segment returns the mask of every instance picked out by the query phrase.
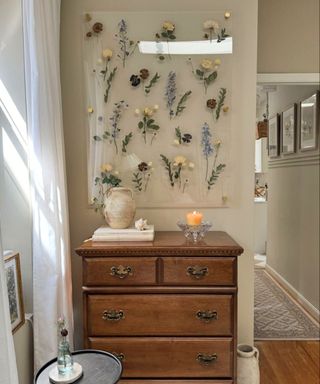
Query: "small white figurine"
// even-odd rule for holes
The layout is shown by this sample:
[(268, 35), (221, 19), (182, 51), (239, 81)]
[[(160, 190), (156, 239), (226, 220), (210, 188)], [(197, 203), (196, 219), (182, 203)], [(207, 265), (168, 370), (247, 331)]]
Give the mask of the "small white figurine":
[(140, 231), (146, 230), (148, 226), (147, 224), (147, 220), (142, 218), (138, 219), (140, 220), (135, 221), (135, 228)]

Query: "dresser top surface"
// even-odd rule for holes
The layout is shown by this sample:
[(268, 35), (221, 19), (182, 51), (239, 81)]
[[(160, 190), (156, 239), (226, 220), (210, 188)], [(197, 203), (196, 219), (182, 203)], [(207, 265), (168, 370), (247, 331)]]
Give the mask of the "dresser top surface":
[(76, 249), (76, 253), (81, 256), (100, 256), (113, 254), (119, 255), (133, 255), (138, 254), (140, 255), (147, 254), (151, 255), (158, 254), (196, 255), (221, 256), (240, 256), (244, 249), (230, 237), (226, 232), (218, 231), (208, 232), (205, 237), (201, 242), (195, 243), (186, 240), (182, 232), (178, 231), (156, 231), (154, 241), (148, 241), (102, 242), (93, 242), (90, 240), (84, 242), (80, 247)]

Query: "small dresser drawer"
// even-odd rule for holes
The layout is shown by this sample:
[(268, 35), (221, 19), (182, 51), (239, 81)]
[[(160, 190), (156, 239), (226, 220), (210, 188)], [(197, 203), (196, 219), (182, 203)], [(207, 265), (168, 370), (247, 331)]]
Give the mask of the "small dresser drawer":
[(176, 258), (163, 258), (163, 282), (167, 285), (198, 285), (221, 286), (227, 286), (236, 285), (236, 258), (218, 257), (214, 258), (196, 257)]
[(213, 378), (231, 378), (233, 373), (233, 343), (231, 338), (222, 338), (218, 339), (208, 338), (135, 338), (89, 338), (89, 347), (96, 349), (105, 350), (113, 353), (121, 358), (123, 365), (123, 378)]
[(142, 335), (163, 336), (231, 336), (233, 331), (232, 311), (234, 299), (232, 295), (212, 294), (150, 294), (100, 295), (91, 294), (87, 296), (88, 330), (88, 336), (138, 336)]
[(84, 285), (91, 286), (99, 286), (103, 285), (107, 286), (140, 285), (152, 285), (156, 284), (156, 258), (123, 258), (121, 257), (117, 258), (92, 257), (83, 259), (83, 273)]

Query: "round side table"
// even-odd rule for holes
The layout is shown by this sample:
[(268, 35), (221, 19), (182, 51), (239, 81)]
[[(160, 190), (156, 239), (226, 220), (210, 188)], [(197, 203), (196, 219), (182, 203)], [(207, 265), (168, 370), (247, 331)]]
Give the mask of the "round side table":
[[(119, 359), (110, 353), (98, 350), (89, 349), (85, 350), (74, 351), (72, 354), (74, 361), (80, 364), (83, 369), (83, 376), (74, 383), (85, 384), (114, 384), (118, 382), (122, 373), (122, 365)], [(46, 384), (50, 383), (49, 377), (49, 373), (58, 359), (56, 357), (45, 364), (37, 373), (34, 380), (34, 384)]]

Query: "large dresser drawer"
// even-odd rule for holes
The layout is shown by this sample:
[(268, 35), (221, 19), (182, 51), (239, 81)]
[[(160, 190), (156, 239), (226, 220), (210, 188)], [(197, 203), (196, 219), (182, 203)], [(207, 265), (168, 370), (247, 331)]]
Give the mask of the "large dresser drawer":
[(152, 257), (141, 260), (141, 258), (124, 258), (120, 257), (114, 258), (93, 257), (91, 258), (84, 258), (83, 279), (86, 286), (96, 286), (103, 285), (107, 286), (118, 285), (152, 285), (156, 284), (156, 258), (152, 258)]
[(141, 335), (162, 336), (228, 336), (233, 334), (233, 296), (229, 294), (129, 294), (123, 295), (89, 294), (87, 298), (87, 308), (88, 336), (137, 336)]
[(123, 369), (123, 378), (223, 378), (231, 378), (233, 373), (233, 343), (231, 338), (222, 338), (218, 339), (208, 338), (197, 339), (193, 338), (132, 338), (89, 338), (89, 347), (95, 349), (106, 350), (122, 357)]
[(184, 258), (172, 257), (172, 258), (163, 258), (163, 282), (167, 285), (198, 285), (221, 286), (227, 286), (236, 285), (237, 274), (236, 267), (236, 259), (231, 257), (218, 257), (214, 258), (196, 257), (188, 257)]

